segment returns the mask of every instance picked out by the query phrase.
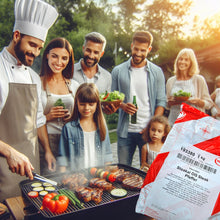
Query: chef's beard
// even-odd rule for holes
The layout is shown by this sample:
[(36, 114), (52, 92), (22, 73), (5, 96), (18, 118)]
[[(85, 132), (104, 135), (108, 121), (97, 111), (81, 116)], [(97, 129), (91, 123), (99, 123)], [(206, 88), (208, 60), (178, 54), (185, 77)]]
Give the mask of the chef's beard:
[[(14, 50), (17, 57), (21, 63), (27, 66), (32, 66), (33, 62), (35, 58), (35, 56), (34, 55), (27, 52), (25, 54), (23, 50), (21, 50), (21, 45), (20, 47), (21, 43), (21, 40), (19, 40), (19, 42), (14, 46)], [(33, 61), (29, 62), (27, 61), (25, 56), (28, 55), (29, 57), (33, 57), (34, 58)]]
[[(92, 59), (88, 57), (90, 56), (84, 56), (83, 61), (84, 59), (84, 62), (87, 67), (91, 67), (95, 66), (98, 62), (98, 60), (96, 59)], [(88, 64), (87, 61), (89, 59), (95, 61), (91, 64)]]

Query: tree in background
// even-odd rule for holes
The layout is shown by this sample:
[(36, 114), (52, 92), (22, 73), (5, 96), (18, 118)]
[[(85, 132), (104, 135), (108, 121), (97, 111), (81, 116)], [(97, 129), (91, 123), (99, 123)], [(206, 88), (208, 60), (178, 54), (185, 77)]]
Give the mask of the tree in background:
[(12, 37), (12, 33), (14, 22), (14, 0), (1, 0), (0, 3), (0, 40), (0, 46), (1, 50), (4, 46), (8, 45)]
[[(101, 33), (107, 38), (107, 43), (105, 53), (99, 63), (110, 71), (114, 66), (128, 59), (130, 55), (130, 45), (133, 33), (137, 30), (148, 30), (154, 34), (153, 51), (149, 54), (151, 60), (159, 65), (165, 64), (175, 59), (177, 52), (184, 47), (190, 47), (195, 50), (204, 48), (212, 44), (220, 42), (220, 17), (216, 15), (215, 17), (207, 19), (202, 23), (196, 16), (193, 21), (191, 34), (186, 36), (183, 30), (192, 2), (192, 0), (173, 1), (169, 0), (119, 0), (114, 5), (110, 4), (108, 0), (101, 0), (97, 1), (87, 0), (45, 0), (57, 8), (59, 16), (56, 22), (49, 31), (45, 44), (55, 37), (65, 37), (72, 45), (74, 49), (74, 57), (77, 62), (82, 56), (82, 47), (84, 40), (84, 36), (91, 31), (96, 31)], [(0, 49), (7, 45), (11, 38), (14, 21), (14, 0), (0, 0)], [(34, 64), (33, 68), (39, 73), (40, 61), (41, 57), (39, 56)], [(172, 69), (171, 65), (169, 68)], [(113, 53), (115, 51), (118, 53)]]

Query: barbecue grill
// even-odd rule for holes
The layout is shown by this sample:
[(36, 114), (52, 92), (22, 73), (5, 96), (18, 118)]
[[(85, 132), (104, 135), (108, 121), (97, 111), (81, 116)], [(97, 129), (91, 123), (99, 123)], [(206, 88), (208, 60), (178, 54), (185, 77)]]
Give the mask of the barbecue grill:
[[(25, 180), (20, 183), (20, 187), (23, 195), (36, 209), (39, 217), (35, 219), (78, 219), (76, 220), (83, 219), (115, 219), (113, 220), (122, 219), (135, 219), (133, 220), (142, 219), (148, 219), (142, 215), (135, 213), (135, 208), (138, 197), (140, 192), (139, 191), (127, 190), (128, 192), (127, 196), (119, 199), (115, 199), (111, 196), (109, 192), (103, 192), (102, 199), (101, 203), (97, 204), (93, 201), (88, 202), (84, 202), (84, 207), (85, 208), (81, 209), (76, 206), (73, 206), (70, 201), (68, 208), (65, 212), (61, 214), (57, 214), (53, 213), (48, 210), (41, 210), (42, 202), (43, 197), (31, 198), (27, 195), (32, 189), (31, 184), (37, 181)], [(142, 171), (132, 167), (126, 165), (120, 164), (112, 164), (117, 165), (120, 169), (124, 169), (125, 171), (129, 171), (132, 173), (137, 174), (142, 177), (145, 178), (146, 173)], [(63, 175), (69, 174), (71, 173), (62, 173), (60, 174), (56, 174), (45, 176), (48, 178), (56, 181), (59, 183)], [(76, 173), (83, 173), (89, 180), (91, 177), (88, 173), (88, 169), (84, 169), (86, 170), (81, 170)], [(122, 188), (122, 184), (114, 182), (113, 186), (117, 188)], [(62, 189), (65, 187), (61, 184), (56, 185), (56, 190)], [(101, 168), (105, 167), (98, 167)]]

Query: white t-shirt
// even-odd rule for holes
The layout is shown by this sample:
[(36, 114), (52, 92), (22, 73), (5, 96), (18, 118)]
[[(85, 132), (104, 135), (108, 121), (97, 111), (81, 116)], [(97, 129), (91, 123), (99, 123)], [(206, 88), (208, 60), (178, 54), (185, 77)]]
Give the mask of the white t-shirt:
[(84, 163), (84, 167), (86, 168), (96, 166), (95, 161), (95, 132), (97, 131), (87, 132), (83, 131), (84, 135), (84, 159), (85, 159)]
[(133, 100), (133, 96), (136, 95), (136, 100), (138, 108), (137, 115), (137, 123), (135, 124), (131, 124), (129, 119), (128, 133), (129, 132), (134, 132), (138, 133), (139, 132), (144, 128), (145, 128), (147, 124), (150, 119), (151, 114), (150, 113), (150, 108), (148, 92), (147, 79), (147, 74), (148, 74), (145, 69), (145, 67), (140, 68), (136, 68), (132, 67), (130, 77), (131, 77), (130, 84), (130, 97), (131, 103)]

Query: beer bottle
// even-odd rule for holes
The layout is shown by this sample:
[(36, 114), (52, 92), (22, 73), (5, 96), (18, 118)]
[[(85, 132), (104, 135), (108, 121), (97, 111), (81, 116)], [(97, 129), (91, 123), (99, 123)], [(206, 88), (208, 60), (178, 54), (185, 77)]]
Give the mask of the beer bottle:
[[(136, 124), (137, 122), (137, 112), (135, 112), (131, 117), (131, 122), (132, 124)], [(136, 107), (137, 109), (136, 96), (133, 96), (133, 103)]]

